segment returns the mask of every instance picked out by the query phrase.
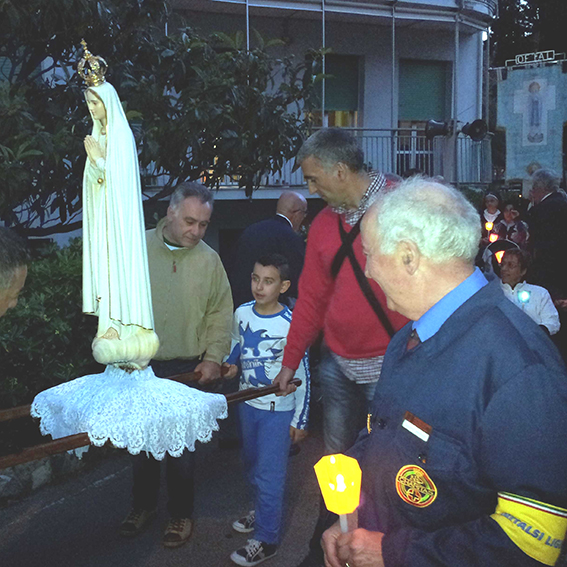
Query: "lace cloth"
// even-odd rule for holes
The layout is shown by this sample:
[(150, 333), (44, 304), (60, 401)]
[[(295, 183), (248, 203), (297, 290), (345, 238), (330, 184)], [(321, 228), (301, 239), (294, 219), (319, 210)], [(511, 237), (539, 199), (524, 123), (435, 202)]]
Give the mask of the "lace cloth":
[(227, 418), (227, 403), (225, 395), (206, 393), (174, 381), (156, 377), (151, 367), (130, 373), (113, 366), (107, 366), (104, 373), (84, 376), (41, 392), (35, 398), (31, 407), (31, 416), (40, 418), (40, 430), (43, 435), (51, 435), (54, 439), (83, 432), (87, 433), (93, 445), (102, 446), (109, 440), (116, 448), (125, 448), (132, 454), (136, 455), (143, 451), (162, 461), (166, 453), (178, 458), (186, 448), (194, 452), (196, 441), (207, 442), (212, 438), (212, 432), (219, 429), (217, 420)]

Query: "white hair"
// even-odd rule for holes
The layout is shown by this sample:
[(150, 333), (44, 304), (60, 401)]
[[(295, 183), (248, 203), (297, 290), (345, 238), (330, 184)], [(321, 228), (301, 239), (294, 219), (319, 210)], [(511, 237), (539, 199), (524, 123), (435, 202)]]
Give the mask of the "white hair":
[(473, 263), (478, 250), (481, 233), (481, 226), (479, 214), (460, 192), (453, 188), (425, 178), (414, 177), (405, 181), (392, 190), (384, 192), (379, 196), (373, 208), (373, 216), (370, 220), (380, 247), (380, 252), (387, 255), (393, 254), (400, 242), (405, 240), (414, 242), (421, 254), (437, 264), (457, 259)]

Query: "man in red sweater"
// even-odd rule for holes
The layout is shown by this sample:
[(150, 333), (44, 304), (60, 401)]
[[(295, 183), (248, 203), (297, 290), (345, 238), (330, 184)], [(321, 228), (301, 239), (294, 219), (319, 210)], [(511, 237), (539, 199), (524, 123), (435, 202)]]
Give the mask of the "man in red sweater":
[[(297, 157), (310, 193), (320, 195), (329, 205), (315, 219), (309, 231), (304, 268), (299, 283), (299, 292), (283, 358), (283, 367), (276, 379), (284, 395), (295, 388), (289, 384), (306, 350), (323, 329), (326, 348), (319, 369), (323, 398), (325, 448), (328, 454), (345, 452), (353, 443), (366, 418), (368, 404), (372, 399), (390, 337), (407, 322), (405, 318), (387, 308), (385, 295), (376, 283), (367, 279), (364, 274), (365, 261), (359, 232), (361, 219), (386, 184), (385, 176), (376, 172), (367, 172), (363, 166), (364, 157), (353, 136), (345, 130), (331, 128), (318, 130), (304, 143)], [(300, 567), (317, 567), (324, 564), (319, 542), (324, 523), (321, 517), (310, 545), (311, 551)]]

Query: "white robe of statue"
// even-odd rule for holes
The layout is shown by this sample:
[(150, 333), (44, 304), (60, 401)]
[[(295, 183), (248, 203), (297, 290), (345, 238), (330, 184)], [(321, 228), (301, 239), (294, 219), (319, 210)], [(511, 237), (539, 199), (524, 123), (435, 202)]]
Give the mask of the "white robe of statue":
[[(134, 139), (115, 89), (108, 83), (88, 88), (105, 106), (106, 132), (100, 118), (93, 117), (93, 139), (85, 139), (85, 147), (89, 148), (83, 183), (84, 244), (83, 302), (84, 312), (95, 315), (99, 318), (98, 332), (93, 342), (93, 354), (96, 360), (107, 365), (103, 373), (79, 377), (39, 393), (31, 405), (31, 415), (40, 419), (41, 432), (57, 438), (85, 432), (94, 445), (101, 446), (108, 442), (133, 454), (146, 452), (161, 460), (166, 453), (178, 458), (186, 449), (194, 451), (196, 441), (207, 442), (218, 428), (218, 420), (227, 417), (227, 401), (224, 395), (206, 393), (173, 381), (156, 377), (148, 362), (157, 352), (159, 341), (153, 329), (153, 317), (137, 154)], [(93, 143), (97, 154), (93, 156)]]
[(93, 356), (101, 364), (124, 364), (133, 368), (144, 368), (157, 351), (159, 343), (154, 327), (142, 205), (138, 158), (134, 139), (116, 90), (110, 83), (106, 82), (99, 86), (88, 88), (103, 102), (106, 112), (106, 130), (100, 120), (93, 119), (92, 136), (98, 143), (105, 157), (97, 160), (95, 166), (87, 156), (83, 181), (83, 312), (99, 317), (98, 330), (93, 343)]

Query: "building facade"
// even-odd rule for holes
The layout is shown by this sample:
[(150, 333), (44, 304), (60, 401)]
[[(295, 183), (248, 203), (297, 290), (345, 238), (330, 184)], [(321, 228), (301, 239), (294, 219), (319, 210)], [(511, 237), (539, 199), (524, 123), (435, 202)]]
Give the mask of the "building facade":
[[(279, 38), (283, 43), (276, 55), (301, 57), (309, 50), (323, 47), (330, 50), (321, 69), (328, 77), (322, 84), (319, 109), (313, 118), (318, 125), (350, 128), (359, 139), (369, 167), (406, 176), (413, 172), (442, 176), (450, 182), (481, 186), (492, 180), (490, 137), (478, 143), (463, 135), (426, 140), (424, 128), (429, 119), (457, 124), (457, 131), (465, 124), (486, 116), (484, 93), (487, 29), (497, 12), (497, 0), (177, 0), (174, 8), (186, 17), (190, 25), (205, 33), (216, 31), (245, 34), (248, 46), (253, 47), (254, 29), (267, 39)], [(216, 209), (218, 215), (208, 236), (225, 257), (230, 256), (231, 245), (242, 226), (264, 217), (274, 207), (268, 202), (278, 198), (282, 188), (291, 188), (306, 193), (301, 171), (293, 171), (293, 163), (287, 163), (278, 175), (266, 176), (251, 202), (246, 202), (243, 192), (228, 180), (218, 193)], [(311, 208), (317, 210), (322, 206), (312, 201)]]
[[(485, 49), (483, 39), (497, 8), (497, 0), (361, 0), (290, 1), (286, 0), (179, 0), (176, 5), (194, 27), (203, 31), (245, 32), (249, 38), (252, 27), (268, 38), (279, 38), (283, 43), (279, 55), (300, 57), (308, 50), (324, 47), (332, 51), (325, 57), (323, 71), (329, 76), (322, 84), (321, 107), (314, 115), (316, 124), (352, 128), (359, 137), (370, 166), (403, 175), (408, 170), (418, 170), (433, 175), (442, 175), (452, 182), (485, 183), (491, 181), (490, 141), (475, 143), (462, 135), (458, 141), (459, 171), (446, 167), (448, 149), (443, 146), (456, 142), (439, 139), (428, 143), (423, 135), (427, 120), (456, 121), (463, 125), (485, 116), (483, 92)], [(302, 178), (285, 169), (276, 181), (293, 186), (302, 185)], [(266, 180), (270, 186), (275, 180)]]

